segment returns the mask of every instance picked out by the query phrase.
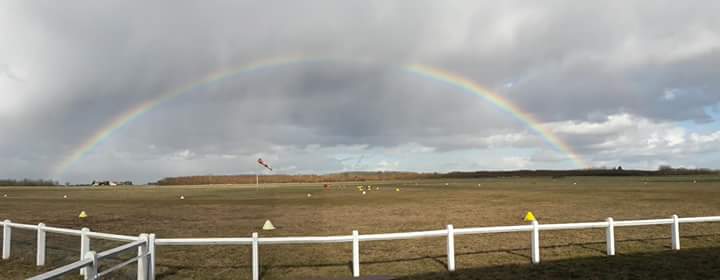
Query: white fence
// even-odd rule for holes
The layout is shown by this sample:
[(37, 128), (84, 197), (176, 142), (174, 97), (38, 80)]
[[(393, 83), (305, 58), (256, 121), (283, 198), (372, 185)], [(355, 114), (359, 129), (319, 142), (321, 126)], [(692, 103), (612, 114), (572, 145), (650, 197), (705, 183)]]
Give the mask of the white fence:
[[(138, 279), (144, 280), (149, 278), (154, 279), (154, 261), (155, 239), (154, 234), (142, 234), (138, 236), (131, 236), (93, 232), (86, 228), (79, 230), (49, 227), (42, 223), (35, 225), (13, 223), (9, 220), (5, 220), (0, 223), (3, 227), (2, 260), (10, 259), (11, 251), (12, 228), (37, 231), (36, 266), (44, 266), (46, 257), (46, 233), (54, 233), (80, 237), (80, 256), (78, 261), (30, 278), (34, 280), (57, 278), (66, 274), (79, 270), (84, 279), (96, 279), (132, 263), (138, 262)], [(107, 258), (114, 257), (122, 253), (137, 249), (138, 255), (131, 259), (103, 271), (99, 272), (100, 261)], [(127, 242), (129, 243), (98, 253), (90, 250), (91, 238), (105, 240)]]
[[(92, 232), (87, 229), (75, 230), (47, 227), (42, 224), (36, 225), (29, 225), (13, 223), (8, 220), (0, 222), (3, 226), (3, 236), (2, 259), (10, 258), (11, 238), (11, 228), (17, 228), (37, 230), (37, 265), (42, 266), (45, 262), (45, 233), (50, 232), (77, 236), (81, 236), (81, 255), (79, 261), (31, 278), (32, 279), (49, 279), (79, 269), (84, 269), (85, 279), (95, 279), (135, 261), (138, 261), (138, 279), (155, 279), (155, 246), (190, 246), (213, 245), (252, 245), (252, 278), (256, 280), (260, 278), (259, 245), (347, 243), (352, 243), (353, 252), (352, 259), (352, 273), (354, 277), (360, 277), (360, 242), (442, 237), (447, 238), (447, 263), (449, 271), (455, 271), (454, 237), (460, 235), (523, 232), (531, 232), (531, 255), (532, 263), (540, 263), (540, 231), (591, 229), (605, 229), (606, 233), (607, 255), (611, 256), (615, 255), (615, 241), (614, 228), (619, 227), (662, 225), (671, 225), (671, 242), (673, 250), (680, 250), (680, 224), (689, 223), (720, 222), (720, 216), (683, 218), (674, 215), (668, 219), (658, 219), (615, 221), (611, 218), (598, 222), (555, 224), (540, 224), (536, 221), (529, 225), (467, 228), (456, 229), (450, 224), (446, 229), (414, 232), (360, 235), (356, 230), (351, 235), (318, 237), (272, 237), (260, 238), (256, 232), (250, 237), (238, 238), (155, 238), (154, 234), (142, 234), (138, 237)], [(97, 273), (98, 261), (135, 248), (138, 250), (138, 256), (107, 270)], [(89, 238), (131, 242), (122, 246), (96, 254), (90, 250)]]

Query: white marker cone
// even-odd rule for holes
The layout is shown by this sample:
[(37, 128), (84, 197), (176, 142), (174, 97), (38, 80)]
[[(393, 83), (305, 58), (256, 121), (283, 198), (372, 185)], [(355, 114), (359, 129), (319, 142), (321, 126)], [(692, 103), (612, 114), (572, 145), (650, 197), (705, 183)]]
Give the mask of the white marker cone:
[(263, 226), (262, 229), (265, 230), (272, 230), (276, 229), (273, 224), (272, 224), (270, 220), (266, 220), (266, 221)]

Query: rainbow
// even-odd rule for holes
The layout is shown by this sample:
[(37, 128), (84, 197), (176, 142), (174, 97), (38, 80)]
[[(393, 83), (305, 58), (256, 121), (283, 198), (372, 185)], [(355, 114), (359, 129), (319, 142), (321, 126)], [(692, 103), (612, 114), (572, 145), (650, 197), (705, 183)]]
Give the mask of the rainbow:
[(201, 87), (210, 85), (213, 83), (218, 82), (228, 77), (283, 65), (299, 63), (310, 60), (302, 55), (289, 55), (268, 59), (260, 60), (234, 68), (221, 69), (207, 75), (203, 78), (180, 86), (157, 97), (146, 101), (117, 116), (77, 147), (70, 152), (69, 155), (53, 168), (53, 175), (60, 175), (64, 173), (67, 168), (77, 161), (85, 156), (108, 138), (117, 130), (125, 126), (145, 113), (165, 102), (173, 99), (183, 94), (191, 92)]
[[(230, 77), (270, 68), (312, 61), (333, 60), (299, 55), (290, 55), (255, 61), (251, 63), (232, 68), (224, 68), (213, 72), (198, 80), (182, 85), (134, 107), (115, 117), (106, 125), (94, 133), (80, 145), (71, 151), (68, 156), (58, 163), (53, 170), (53, 175), (62, 175), (68, 167), (85, 156), (110, 137), (113, 133), (144, 114), (160, 105), (181, 95), (192, 92), (201, 88), (221, 81)], [(564, 153), (580, 167), (587, 168), (588, 166), (574, 150), (550, 131), (543, 127), (541, 123), (530, 114), (522, 110), (516, 105), (500, 95), (466, 78), (442, 69), (420, 64), (410, 64), (402, 67), (408, 72), (432, 80), (441, 82), (481, 97), (502, 110), (507, 112), (539, 134), (547, 143)]]
[(569, 158), (579, 166), (583, 168), (591, 167), (575, 152), (571, 146), (561, 140), (551, 131), (545, 128), (540, 121), (535, 118), (529, 113), (525, 111), (504, 97), (468, 79), (445, 70), (438, 68), (420, 64), (410, 64), (405, 69), (411, 72), (433, 80), (439, 81), (483, 98), (500, 109), (510, 114), (520, 121), (527, 125), (530, 129), (541, 135), (545, 142), (566, 154)]

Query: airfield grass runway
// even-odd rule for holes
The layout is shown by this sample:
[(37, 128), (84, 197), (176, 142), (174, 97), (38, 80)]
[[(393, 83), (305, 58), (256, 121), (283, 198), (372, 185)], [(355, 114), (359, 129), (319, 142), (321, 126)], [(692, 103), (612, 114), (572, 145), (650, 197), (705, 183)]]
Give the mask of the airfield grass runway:
[[(156, 233), (158, 238), (191, 237), (247, 237), (256, 230), (262, 236), (310, 236), (349, 235), (354, 228), (364, 234), (443, 229), (449, 223), (456, 228), (524, 224), (522, 217), (528, 211), (533, 211), (541, 223), (556, 223), (600, 221), (612, 216), (615, 220), (664, 218), (677, 214), (681, 217), (720, 215), (720, 176), (695, 177), (610, 177), (514, 178), (345, 183), (333, 184), (333, 190), (323, 190), (321, 184), (287, 184), (265, 185), (257, 192), (253, 186), (104, 187), (98, 188), (0, 188), (8, 197), (0, 197), (0, 219), (10, 219), (16, 222), (73, 228), (88, 227), (95, 231), (122, 234)], [(617, 257), (605, 257), (605, 229), (541, 232), (541, 265), (530, 265), (530, 234), (522, 233), (456, 236), (457, 273), (446, 273), (445, 238), (435, 238), (401, 241), (360, 242), (362, 276), (381, 275), (412, 279), (501, 279), (588, 278), (592, 279), (685, 278), (714, 278), (720, 276), (720, 223), (685, 225), (681, 227), (682, 251), (670, 251), (670, 226), (616, 228)], [(314, 245), (269, 245), (260, 247), (263, 279), (346, 279), (351, 277), (351, 243)], [(197, 246), (193, 247), (157, 247), (157, 279), (250, 279), (250, 246)], [(12, 258), (0, 262), (0, 279), (19, 279), (74, 261), (79, 255), (79, 238), (48, 234), (48, 255), (46, 268), (34, 267), (35, 232), (14, 229)], [(114, 279), (134, 278), (133, 266), (112, 275)], [(93, 250), (102, 250), (120, 243), (93, 241)], [(266, 218), (271, 220), (279, 229), (267, 232), (260, 229)], [(370, 184), (374, 189), (363, 196), (355, 187)], [(90, 216), (85, 222), (76, 217), (82, 209)]]

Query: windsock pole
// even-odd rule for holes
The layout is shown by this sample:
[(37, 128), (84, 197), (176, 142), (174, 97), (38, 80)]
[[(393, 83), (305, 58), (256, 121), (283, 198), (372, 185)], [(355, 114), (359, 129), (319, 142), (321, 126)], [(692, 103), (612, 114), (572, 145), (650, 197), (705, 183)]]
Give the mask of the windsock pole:
[(258, 158), (257, 163), (262, 167), (257, 167), (261, 170), (257, 171), (256, 172), (256, 191), (259, 191), (259, 176), (260, 172), (266, 172), (263, 168), (268, 169), (266, 170), (272, 171), (272, 168), (266, 163), (261, 159), (263, 158)]

